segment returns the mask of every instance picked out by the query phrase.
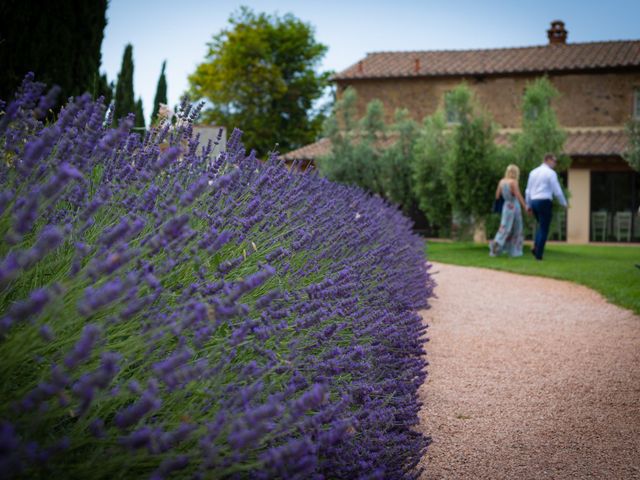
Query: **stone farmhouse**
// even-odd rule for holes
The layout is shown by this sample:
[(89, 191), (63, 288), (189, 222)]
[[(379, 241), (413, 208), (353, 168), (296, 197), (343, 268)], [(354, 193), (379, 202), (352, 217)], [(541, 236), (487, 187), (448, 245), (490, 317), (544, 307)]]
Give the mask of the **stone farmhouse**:
[[(338, 97), (348, 86), (357, 89), (359, 113), (363, 114), (367, 103), (376, 98), (382, 101), (389, 116), (397, 108), (407, 108), (415, 120), (420, 120), (445, 106), (446, 93), (463, 81), (471, 87), (479, 102), (502, 128), (497, 139), (498, 143), (520, 127), (522, 97), (527, 84), (538, 77), (546, 75), (561, 95), (553, 103), (561, 126), (569, 133), (564, 150), (572, 159), (572, 165), (562, 177), (570, 192), (570, 206), (558, 227), (557, 235), (571, 243), (586, 243), (592, 241), (640, 241), (640, 174), (632, 170), (622, 157), (627, 144), (624, 126), (631, 118), (640, 119), (640, 40), (569, 43), (563, 21), (554, 21), (547, 31), (548, 43), (540, 46), (510, 48), (442, 51), (382, 52), (371, 53), (334, 77)], [(284, 155), (285, 159), (311, 162), (332, 147), (326, 138)]]

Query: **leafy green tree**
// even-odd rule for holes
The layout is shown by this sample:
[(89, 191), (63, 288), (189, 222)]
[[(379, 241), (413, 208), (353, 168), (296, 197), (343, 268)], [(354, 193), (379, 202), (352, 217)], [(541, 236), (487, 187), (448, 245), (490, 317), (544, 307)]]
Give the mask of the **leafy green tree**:
[(135, 113), (136, 109), (134, 96), (133, 79), (134, 70), (133, 57), (133, 48), (131, 44), (127, 44), (124, 51), (121, 67), (117, 81), (115, 94), (114, 121), (116, 125), (119, 119), (126, 116), (130, 113)]
[(640, 121), (636, 120), (631, 120), (626, 125), (626, 131), (628, 142), (628, 147), (626, 151), (623, 155), (623, 157), (634, 170), (640, 172)]
[(11, 98), (24, 77), (30, 71), (34, 72), (37, 80), (51, 85), (56, 84), (61, 87), (61, 98), (78, 95), (88, 91), (93, 93), (95, 84), (99, 76), (99, 69), (101, 62), (101, 47), (106, 20), (107, 0), (86, 1), (82, 0), (61, 0), (53, 2), (42, 2), (34, 0), (3, 0), (0, 4), (0, 98), (7, 100)]
[(378, 100), (373, 100), (367, 104), (366, 113), (360, 120), (356, 119), (356, 111), (357, 95), (354, 89), (348, 88), (336, 103), (332, 115), (326, 120), (324, 134), (331, 142), (332, 148), (330, 153), (316, 160), (321, 174), (334, 181), (358, 186), (370, 192), (381, 196), (401, 207), (405, 213), (418, 222), (425, 222), (418, 208), (412, 189), (412, 171), (411, 167), (414, 145), (418, 135), (418, 125), (411, 119), (407, 110), (396, 110), (394, 123), (389, 126), (385, 123), (385, 114), (382, 102)]
[(229, 127), (238, 127), (244, 131), (243, 140), (247, 147), (255, 149), (262, 155), (277, 147), (284, 152), (297, 148), (315, 140), (322, 127), (324, 115), (314, 110), (314, 104), (323, 94), (328, 84), (330, 72), (317, 72), (317, 66), (327, 50), (326, 46), (315, 41), (313, 28), (290, 14), (282, 16), (255, 13), (244, 6), (229, 18), (230, 26), (214, 36), (205, 60), (189, 78), (192, 96), (196, 98), (207, 98), (211, 106), (202, 113), (206, 121)]
[(483, 235), (485, 218), (491, 213), (491, 207), (495, 194), (496, 182), (502, 173), (498, 161), (498, 153), (494, 141), (495, 130), (492, 122), (484, 112), (476, 113), (477, 109), (470, 87), (463, 83), (451, 92), (451, 98), (458, 112), (459, 123), (455, 127), (452, 135), (451, 154), (445, 168), (445, 178), (450, 201), (456, 214), (462, 219), (469, 219), (474, 225), (476, 239), (480, 240)]
[(414, 155), (412, 164), (413, 176), (412, 187), (420, 209), (425, 215), (431, 227), (441, 235), (449, 233), (452, 217), (452, 209), (444, 173), (451, 153), (451, 136), (447, 129), (444, 111), (438, 111), (433, 115), (425, 118), (414, 147)]
[(165, 73), (166, 64), (166, 60), (163, 62), (160, 76), (158, 80), (156, 91), (154, 99), (154, 104), (150, 122), (152, 124), (155, 122), (160, 108), (160, 104), (165, 104), (166, 106), (168, 102), (167, 97), (167, 85)]
[(134, 126), (139, 129), (143, 129), (144, 130), (146, 128), (144, 116), (142, 99), (140, 98), (139, 98), (135, 106), (135, 122)]
[(384, 111), (381, 101), (373, 101), (368, 104), (366, 115), (358, 121), (356, 117), (356, 109), (357, 95), (354, 89), (348, 88), (344, 93), (341, 99), (335, 103), (333, 113), (326, 121), (324, 133), (326, 137), (330, 139), (332, 147), (330, 153), (316, 160), (321, 174), (334, 181), (359, 186), (373, 193), (383, 195), (384, 191), (382, 180), (381, 158), (382, 154), (379, 141), (384, 135), (386, 127), (384, 123)]
[(354, 89), (348, 88), (344, 93), (342, 98), (335, 102), (332, 113), (326, 120), (324, 124), (324, 137), (331, 141), (331, 149), (329, 153), (316, 159), (317, 167), (322, 175), (336, 182), (351, 184), (357, 184), (357, 178), (353, 175), (354, 171), (352, 167), (355, 163), (355, 149), (351, 137), (355, 135), (357, 130), (356, 109), (357, 94)]
[(570, 157), (563, 154), (563, 146), (567, 135), (560, 127), (551, 102), (560, 94), (546, 77), (541, 77), (528, 85), (523, 96), (522, 107), (522, 132), (515, 135), (512, 141), (514, 163), (520, 167), (521, 186), (525, 186), (530, 171), (540, 165), (546, 153), (554, 153), (558, 159), (558, 170), (565, 170), (570, 164)]
[(410, 214), (417, 206), (417, 201), (412, 188), (413, 180), (413, 172), (412, 168), (414, 153), (414, 149), (418, 136), (419, 130), (418, 125), (410, 116), (407, 109), (398, 109), (395, 113), (394, 122), (390, 128), (393, 141), (392, 145), (385, 149), (382, 158), (383, 184), (386, 198), (401, 206), (405, 213)]

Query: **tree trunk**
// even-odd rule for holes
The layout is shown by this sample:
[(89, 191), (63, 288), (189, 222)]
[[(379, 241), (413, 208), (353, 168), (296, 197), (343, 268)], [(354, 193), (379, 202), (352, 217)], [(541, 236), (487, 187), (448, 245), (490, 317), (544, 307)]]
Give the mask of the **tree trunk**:
[(473, 227), (473, 239), (474, 243), (487, 243), (486, 227), (486, 223), (484, 218), (475, 220)]

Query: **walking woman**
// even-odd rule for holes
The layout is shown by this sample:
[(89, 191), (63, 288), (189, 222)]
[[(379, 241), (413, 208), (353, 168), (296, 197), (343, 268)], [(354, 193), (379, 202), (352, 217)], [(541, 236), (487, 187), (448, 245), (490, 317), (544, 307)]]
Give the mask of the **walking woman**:
[(498, 184), (496, 191), (496, 198), (502, 195), (504, 202), (501, 215), (500, 227), (493, 240), (491, 240), (489, 245), (491, 257), (506, 253), (513, 257), (522, 256), (523, 252), (523, 228), (522, 211), (527, 209), (523, 198), (520, 192), (518, 183), (519, 175), (519, 169), (515, 164), (510, 164), (506, 169), (505, 174)]

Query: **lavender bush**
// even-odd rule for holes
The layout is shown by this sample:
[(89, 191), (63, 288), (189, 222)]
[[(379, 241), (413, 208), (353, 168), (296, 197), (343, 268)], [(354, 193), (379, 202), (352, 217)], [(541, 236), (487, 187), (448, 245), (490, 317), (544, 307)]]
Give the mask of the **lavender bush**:
[(28, 76), (14, 102), (0, 105), (0, 297), (0, 477), (93, 478), (412, 478), (429, 440), (414, 431), (419, 407), (416, 391), (425, 378), (423, 354), (424, 328), (416, 311), (426, 307), (433, 285), (424, 262), (422, 244), (397, 210), (357, 189), (335, 185), (315, 175), (285, 169), (275, 158), (263, 163), (244, 151), (237, 131), (232, 134), (225, 153), (211, 159), (212, 144), (200, 149), (190, 130), (199, 110), (183, 104), (177, 129), (163, 124), (143, 137), (130, 133), (131, 118), (112, 130), (105, 106), (84, 96), (67, 103), (53, 123), (41, 123), (56, 96)]

